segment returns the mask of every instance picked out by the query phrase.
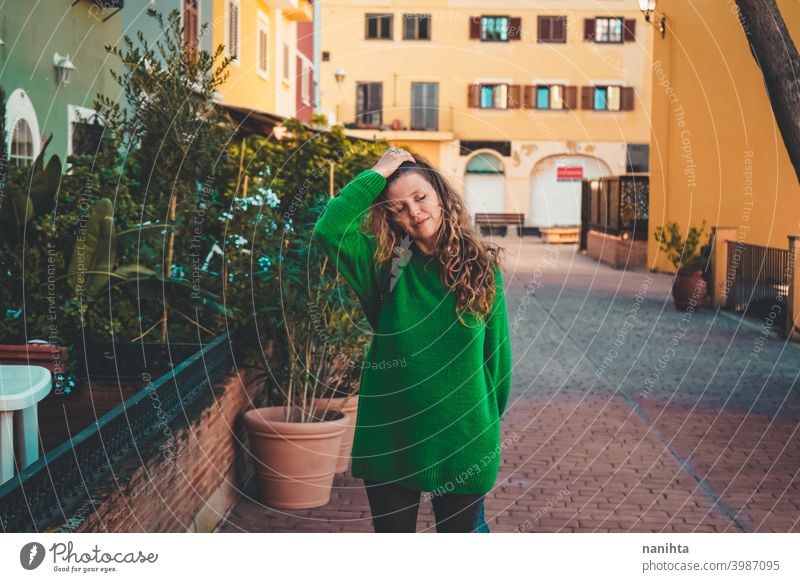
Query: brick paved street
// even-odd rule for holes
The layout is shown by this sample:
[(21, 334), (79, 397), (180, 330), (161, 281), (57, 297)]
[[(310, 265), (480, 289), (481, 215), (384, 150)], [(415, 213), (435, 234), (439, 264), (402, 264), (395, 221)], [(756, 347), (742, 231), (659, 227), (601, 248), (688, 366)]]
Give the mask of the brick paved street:
[[(507, 248), (505, 270), (514, 359), (514, 379), (502, 431), (514, 441), (503, 453), (503, 464), (494, 489), (486, 499), (486, 518), (493, 532), (631, 531), (636, 532), (800, 532), (800, 455), (798, 375), (800, 371), (800, 345), (788, 344), (772, 330), (763, 331), (758, 322), (704, 308), (688, 313), (675, 311), (669, 293), (672, 275), (612, 269), (576, 252), (574, 245), (546, 246), (538, 238), (522, 239), (511, 236), (496, 241)], [(313, 510), (283, 511), (264, 507), (244, 493), (217, 531), (285, 532), (290, 531), (371, 531), (369, 508), (361, 481), (344, 474), (336, 476), (330, 505)], [(422, 501), (417, 531), (435, 531), (430, 503)]]

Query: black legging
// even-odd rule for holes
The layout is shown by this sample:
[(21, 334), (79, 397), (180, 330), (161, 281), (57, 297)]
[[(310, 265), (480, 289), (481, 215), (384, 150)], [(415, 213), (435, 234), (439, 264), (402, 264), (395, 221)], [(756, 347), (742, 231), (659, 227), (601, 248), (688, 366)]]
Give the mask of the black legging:
[[(372, 515), (373, 526), (376, 533), (415, 533), (421, 492), (395, 484), (371, 481), (365, 479), (364, 482), (367, 493)], [(485, 522), (483, 501), (486, 494), (436, 493), (431, 498), (435, 517), (437, 533), (489, 533), (488, 526)]]

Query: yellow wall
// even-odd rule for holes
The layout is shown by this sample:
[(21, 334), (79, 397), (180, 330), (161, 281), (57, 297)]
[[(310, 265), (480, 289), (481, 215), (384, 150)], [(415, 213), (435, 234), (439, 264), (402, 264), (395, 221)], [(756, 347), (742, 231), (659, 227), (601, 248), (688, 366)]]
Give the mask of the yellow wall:
[[(241, 0), (240, 4), (241, 16), (239, 65), (233, 64), (228, 66), (229, 77), (219, 90), (226, 104), (271, 112), (276, 110), (276, 96), (275, 85), (277, 66), (280, 62), (275, 42), (276, 36), (276, 11), (264, 0)], [(257, 55), (257, 14), (260, 9), (269, 19), (270, 31), (269, 80), (265, 79), (257, 73), (256, 63)], [(212, 44), (214, 48), (225, 43), (225, 0), (213, 0)]]
[[(684, 235), (688, 225), (699, 226), (704, 218), (709, 225), (738, 228), (738, 241), (784, 249), (788, 248), (787, 235), (800, 233), (800, 188), (770, 106), (762, 75), (751, 53), (732, 0), (699, 3), (691, 0), (661, 0), (657, 8), (667, 16), (667, 31), (664, 40), (657, 34), (653, 41), (653, 120), (650, 168), (651, 177), (648, 262), (654, 268), (668, 272), (675, 271), (652, 237), (656, 226), (672, 221), (678, 222)], [(800, 46), (800, 5), (796, 0), (777, 0), (783, 17), (796, 45)]]

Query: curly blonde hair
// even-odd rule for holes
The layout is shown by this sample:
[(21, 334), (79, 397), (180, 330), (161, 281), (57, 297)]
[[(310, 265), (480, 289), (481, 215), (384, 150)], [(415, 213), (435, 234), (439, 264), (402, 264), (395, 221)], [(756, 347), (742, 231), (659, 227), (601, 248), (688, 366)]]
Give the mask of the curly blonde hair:
[[(494, 265), (499, 267), (501, 260), (500, 253), (506, 250), (493, 243), (483, 243), (470, 223), (461, 197), (446, 178), (422, 155), (414, 153), (415, 162), (403, 162), (388, 179), (385, 187), (369, 211), (367, 222), (377, 241), (375, 259), (379, 265), (392, 258), (394, 249), (399, 246), (399, 241), (406, 235), (401, 226), (392, 219), (386, 208), (387, 192), (391, 184), (406, 173), (415, 172), (424, 177), (438, 193), (443, 212), (442, 223), (436, 234), (435, 249), (433, 253), (443, 267), (441, 281), (445, 289), (453, 289), (457, 297), (456, 313), (461, 324), (467, 327), (476, 327), (483, 318), (487, 317), (493, 306), (496, 293), (496, 279)], [(478, 321), (475, 326), (468, 325), (461, 317), (466, 312), (470, 312)]]

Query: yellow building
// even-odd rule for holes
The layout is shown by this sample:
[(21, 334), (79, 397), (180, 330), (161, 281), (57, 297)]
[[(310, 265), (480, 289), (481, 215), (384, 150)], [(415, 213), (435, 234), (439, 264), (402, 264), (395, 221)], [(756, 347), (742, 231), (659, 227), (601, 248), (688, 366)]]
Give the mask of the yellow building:
[[(666, 15), (666, 30), (663, 38), (658, 33), (653, 40), (653, 98), (650, 173), (650, 238), (647, 263), (656, 269), (671, 272), (675, 270), (659, 250), (651, 231), (658, 225), (673, 221), (680, 225), (683, 234), (689, 226), (699, 226), (704, 218), (709, 225), (726, 229), (725, 237), (752, 244), (787, 250), (789, 234), (800, 234), (800, 188), (772, 111), (761, 72), (752, 55), (733, 0), (697, 3), (689, 0), (660, 0), (657, 5), (658, 19)], [(796, 46), (800, 43), (800, 4), (795, 0), (776, 0)]]
[(312, 5), (306, 0), (213, 0), (212, 40), (214, 48), (221, 44), (225, 46), (225, 55), (234, 58), (229, 70), (229, 78), (221, 88), (222, 102), (226, 105), (276, 114), (285, 117), (292, 117), (304, 106), (311, 107), (313, 99), (313, 58), (311, 50), (302, 45), (312, 43), (312, 28), (308, 26), (309, 34), (298, 34), (298, 27), (307, 25), (312, 21)]
[(433, 0), (422, 5), (410, 0), (379, 1), (333, 0), (321, 3), (321, 111), (346, 126), (350, 135), (369, 138), (384, 137), (396, 145), (407, 145), (426, 156), (462, 189), (470, 212), (521, 213), (528, 227), (580, 224), (580, 179), (647, 170), (651, 71), (649, 51), (653, 29), (645, 23), (635, 1), (625, 0), (554, 2), (546, 9), (526, 1)]

